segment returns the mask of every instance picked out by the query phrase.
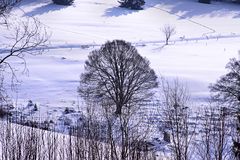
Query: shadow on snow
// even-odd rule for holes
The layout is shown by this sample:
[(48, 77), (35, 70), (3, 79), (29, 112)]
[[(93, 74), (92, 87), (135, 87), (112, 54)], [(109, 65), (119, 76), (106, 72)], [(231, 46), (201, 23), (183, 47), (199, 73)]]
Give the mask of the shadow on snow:
[(105, 11), (104, 16), (107, 17), (117, 17), (126, 15), (134, 13), (141, 11), (142, 10), (132, 10), (130, 9), (117, 6), (115, 7), (109, 8)]
[(233, 3), (229, 2), (218, 2), (214, 1), (213, 0), (211, 4), (206, 4), (200, 3), (196, 0), (180, 0), (182, 1), (176, 0), (160, 0), (162, 1), (156, 0), (145, 0), (146, 2), (146, 6), (149, 7), (151, 6), (156, 8), (157, 9), (164, 10), (161, 6), (161, 5), (168, 6), (168, 12), (171, 14), (177, 15), (177, 14), (181, 13), (181, 15), (180, 19), (191, 18), (195, 16), (202, 16), (221, 17), (228, 15), (230, 15), (234, 18), (240, 18), (240, 4)]
[(62, 5), (58, 5), (51, 3), (50, 4), (44, 5), (34, 9), (34, 10), (31, 11), (24, 14), (26, 16), (33, 16), (42, 15), (47, 13), (52, 12), (63, 9), (69, 7), (67, 6)]

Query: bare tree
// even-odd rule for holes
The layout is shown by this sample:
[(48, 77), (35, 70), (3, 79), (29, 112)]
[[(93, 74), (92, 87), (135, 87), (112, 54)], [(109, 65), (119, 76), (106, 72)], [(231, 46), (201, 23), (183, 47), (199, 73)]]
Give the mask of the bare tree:
[(0, 44), (1, 48), (0, 53), (0, 61), (1, 69), (4, 69), (5, 67), (10, 68), (13, 74), (14, 74), (14, 69), (10, 63), (9, 64), (9, 59), (13, 58), (17, 58), (21, 60), (26, 64), (24, 57), (26, 54), (30, 54), (35, 55), (42, 53), (47, 46), (47, 41), (48, 43), (49, 36), (47, 33), (46, 29), (38, 20), (34, 18), (30, 18), (25, 21), (22, 21), (22, 20), (12, 23), (7, 27), (6, 32), (10, 34), (2, 38), (6, 41), (1, 43)]
[(105, 101), (110, 105), (115, 105), (116, 109), (115, 113), (118, 115), (122, 114), (123, 107), (130, 107), (138, 104), (143, 101), (149, 99), (153, 94), (152, 89), (158, 86), (157, 77), (153, 69), (151, 69), (149, 65), (150, 63), (147, 59), (138, 54), (137, 50), (129, 43), (122, 40), (115, 40), (105, 44), (98, 50), (91, 52), (85, 64), (85, 68), (86, 72), (81, 75), (80, 85), (79, 90), (80, 95), (86, 99), (101, 102)]
[(165, 45), (168, 45), (169, 43), (170, 38), (174, 35), (176, 34), (176, 32), (175, 27), (168, 24), (164, 25), (164, 26), (161, 30), (162, 32), (165, 36)]
[(210, 89), (213, 94), (213, 99), (219, 101), (224, 104), (226, 104), (231, 107), (240, 110), (240, 61), (239, 61), (234, 58), (230, 60), (230, 62), (226, 65), (226, 69), (230, 70), (229, 71), (227, 74), (222, 76), (215, 84), (211, 84), (210, 87)]
[(23, 18), (21, 19), (17, 18), (11, 19), (10, 13), (11, 9), (20, 0), (0, 0), (0, 27), (2, 31), (0, 35), (1, 40), (0, 45), (0, 71), (4, 73), (6, 69), (10, 69), (12, 73), (14, 80), (15, 76), (14, 67), (11, 65), (10, 60), (11, 58), (15, 58), (19, 59), (23, 61), (25, 67), (26, 63), (24, 57), (27, 54), (38, 54), (42, 53), (48, 44), (47, 44), (49, 37), (44, 26), (35, 18)]
[[(23, 18), (21, 19), (16, 17), (13, 19), (7, 15), (11, 14), (10, 13), (11, 9), (16, 3), (20, 1), (21, 0), (0, 0), (0, 21), (5, 23), (0, 23), (1, 30), (4, 31), (0, 35), (1, 40), (0, 45), (0, 61), (1, 71), (6, 66), (12, 69), (12, 67), (9, 62), (10, 57), (11, 58), (15, 58), (22, 59), (25, 63), (24, 56), (26, 54), (37, 54), (42, 53), (47, 44), (49, 37), (48, 33), (47, 35), (46, 29), (40, 22), (40, 21), (35, 18)], [(6, 20), (10, 18), (9, 22)]]
[[(17, 79), (16, 73), (15, 71), (20, 69), (15, 68), (13, 64), (11, 63), (11, 59), (15, 59), (23, 61), (24, 70), (25, 72), (26, 66), (25, 55), (29, 54), (34, 55), (41, 54), (46, 48), (48, 44), (49, 35), (48, 35), (45, 27), (35, 18), (23, 18), (21, 19), (17, 17), (13, 18), (10, 13), (11, 9), (20, 0), (0, 0), (0, 27), (1, 31), (0, 36), (1, 41), (0, 42), (0, 74), (1, 84), (0, 88), (1, 110), (5, 104), (10, 102), (7, 97), (7, 93), (5, 92), (4, 85), (6, 81), (4, 81), (5, 77), (11, 75), (12, 77), (12, 85), (13, 87)], [(9, 73), (10, 70), (10, 75)]]
[(164, 124), (165, 131), (169, 133), (171, 138), (171, 148), (173, 155), (172, 155), (174, 159), (179, 160), (189, 160), (193, 153), (191, 153), (193, 150), (193, 139), (195, 136), (197, 123), (196, 122), (197, 119), (193, 120), (190, 116), (192, 114), (188, 106), (189, 104), (189, 95), (186, 87), (179, 82), (178, 80), (174, 80), (173, 83), (163, 80), (162, 81), (163, 104), (164, 107), (161, 110), (163, 116), (163, 120), (162, 121)]
[(234, 138), (233, 143), (233, 151), (236, 158), (236, 159), (240, 159), (240, 112), (238, 112), (236, 116), (237, 118), (236, 129)]
[(197, 154), (199, 157), (199, 159), (206, 160), (211, 160), (213, 156), (211, 152), (212, 148), (211, 146), (212, 140), (212, 134), (211, 136), (213, 122), (214, 118), (213, 119), (214, 114), (212, 109), (208, 108), (205, 108), (202, 117), (202, 121), (199, 131), (200, 129), (200, 141), (198, 145), (197, 146)]
[(199, 122), (199, 134), (200, 140), (199, 138), (199, 143), (197, 143), (197, 151), (198, 159), (207, 160), (223, 160), (234, 159), (232, 152), (231, 141), (231, 135), (232, 129), (230, 124), (229, 113), (226, 107), (222, 107), (219, 103), (216, 107), (216, 105), (211, 104), (205, 108), (204, 111), (203, 115), (201, 117), (201, 122)]
[(211, 85), (210, 89), (213, 94), (213, 99), (222, 104), (231, 108), (236, 118), (236, 127), (235, 131), (237, 132), (236, 137), (233, 138), (233, 151), (235, 152), (236, 158), (240, 158), (240, 137), (238, 125), (239, 120), (240, 106), (240, 61), (234, 58), (230, 60), (230, 61), (226, 66), (226, 67), (229, 71), (227, 74), (222, 76), (216, 83)]

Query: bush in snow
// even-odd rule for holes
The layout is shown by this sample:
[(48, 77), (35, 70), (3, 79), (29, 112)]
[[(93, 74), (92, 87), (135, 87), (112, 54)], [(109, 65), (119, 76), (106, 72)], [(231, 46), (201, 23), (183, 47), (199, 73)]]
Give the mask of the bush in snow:
[(53, 3), (60, 5), (72, 5), (74, 1), (75, 0), (53, 0)]
[(34, 104), (34, 111), (38, 111), (38, 109), (37, 104)]
[(2, 107), (0, 107), (0, 118), (2, 118), (6, 116), (11, 115), (11, 113)]
[(34, 106), (33, 101), (31, 100), (29, 100), (27, 106), (27, 107), (31, 107)]
[(118, 2), (122, 5), (119, 6), (122, 7), (133, 9), (138, 10), (142, 9), (142, 7), (145, 3), (145, 1), (143, 0), (121, 0)]
[(63, 122), (65, 126), (69, 126), (73, 123), (71, 119), (67, 117), (64, 117)]
[(64, 111), (65, 114), (73, 113), (77, 112), (72, 108), (66, 107)]
[(165, 131), (164, 131), (163, 135), (164, 133), (164, 138), (163, 138), (165, 142), (170, 143), (171, 143), (171, 138), (169, 133)]

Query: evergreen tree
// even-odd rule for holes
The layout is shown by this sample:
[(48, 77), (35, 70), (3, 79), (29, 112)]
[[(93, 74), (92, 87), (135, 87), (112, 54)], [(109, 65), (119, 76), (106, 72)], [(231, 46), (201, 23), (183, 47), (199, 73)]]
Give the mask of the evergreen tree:
[(75, 0), (53, 0), (53, 3), (60, 5), (72, 5), (74, 1)]
[(200, 3), (210, 4), (211, 2), (211, 0), (198, 0), (199, 4)]
[(142, 9), (142, 7), (145, 3), (145, 1), (143, 0), (120, 0), (119, 3), (120, 3), (120, 7), (130, 8), (131, 9), (138, 10)]

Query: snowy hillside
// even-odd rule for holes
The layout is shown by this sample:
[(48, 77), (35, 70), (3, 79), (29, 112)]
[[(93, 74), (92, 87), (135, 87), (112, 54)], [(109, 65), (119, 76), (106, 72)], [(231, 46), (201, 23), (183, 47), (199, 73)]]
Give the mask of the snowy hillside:
[[(51, 45), (47, 51), (41, 56), (30, 56), (26, 57), (28, 71), (28, 75), (19, 73), (19, 78), (22, 82), (18, 87), (18, 93), (12, 93), (12, 97), (17, 100), (18, 106), (26, 106), (29, 99), (38, 104), (41, 116), (52, 117), (59, 116), (66, 107), (74, 107), (76, 108), (82, 104), (78, 97), (77, 90), (80, 75), (84, 70), (84, 63), (89, 53), (108, 40), (121, 39), (131, 42), (136, 46), (140, 54), (150, 60), (151, 66), (157, 74), (169, 78), (173, 78), (177, 77), (187, 84), (195, 102), (205, 102), (209, 95), (208, 85), (215, 82), (225, 71), (224, 67), (231, 57), (238, 57), (238, 53), (240, 40), (240, 5), (231, 4), (220, 2), (214, 2), (210, 5), (197, 3), (191, 0), (147, 0), (143, 10), (138, 11), (134, 11), (118, 7), (119, 4), (114, 0), (76, 0), (73, 6), (61, 6), (53, 4), (50, 0), (25, 0), (18, 5), (13, 11), (14, 15), (22, 18), (32, 16), (39, 18), (42, 23), (46, 26), (51, 34)], [(164, 36), (161, 29), (166, 23), (176, 27), (177, 34), (172, 37), (170, 45), (164, 47)], [(13, 60), (14, 65), (22, 65)]]

